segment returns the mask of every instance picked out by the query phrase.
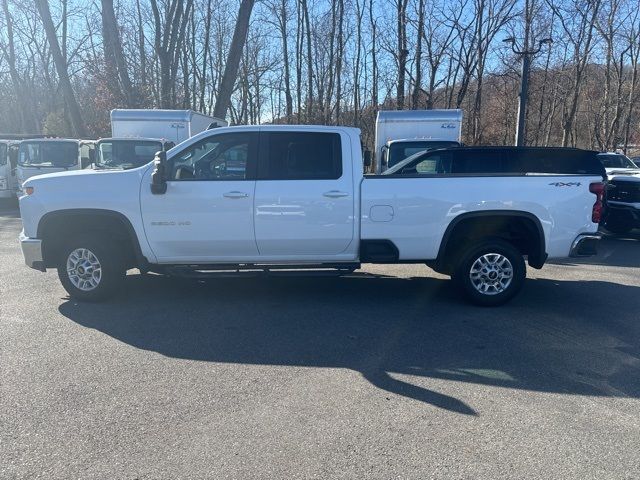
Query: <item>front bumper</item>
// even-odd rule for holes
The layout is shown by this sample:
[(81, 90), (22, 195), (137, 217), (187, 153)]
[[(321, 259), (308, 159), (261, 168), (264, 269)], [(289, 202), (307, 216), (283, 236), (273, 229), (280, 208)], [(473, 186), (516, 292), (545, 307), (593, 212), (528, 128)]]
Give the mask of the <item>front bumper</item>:
[(22, 232), (19, 237), (21, 247), (25, 261), (25, 264), (29, 267), (41, 271), (46, 271), (43, 258), (42, 244), (42, 240), (38, 239), (29, 238)]
[(585, 257), (597, 255), (597, 246), (602, 237), (602, 235), (598, 233), (584, 233), (586, 234), (581, 234), (576, 237), (571, 246), (570, 257)]

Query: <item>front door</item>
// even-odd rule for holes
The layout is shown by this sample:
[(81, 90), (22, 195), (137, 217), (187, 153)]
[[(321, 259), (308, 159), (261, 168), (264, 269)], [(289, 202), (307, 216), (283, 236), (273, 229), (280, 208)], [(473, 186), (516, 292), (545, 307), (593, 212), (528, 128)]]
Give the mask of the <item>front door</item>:
[(356, 249), (350, 249), (354, 236), (354, 194), (353, 177), (348, 138), (342, 139), (339, 132), (290, 132), (262, 131), (260, 139), (260, 154), (255, 196), (255, 228), (256, 240), (261, 258), (291, 261), (317, 261), (331, 258)]
[(155, 195), (150, 192), (150, 180), (151, 170), (147, 172), (141, 192), (141, 205), (145, 231), (151, 248), (160, 263), (197, 263), (245, 261), (258, 255), (254, 232), (253, 211), (258, 132), (245, 132), (239, 133), (224, 133), (214, 134), (186, 147), (167, 160), (168, 180), (166, 194)]

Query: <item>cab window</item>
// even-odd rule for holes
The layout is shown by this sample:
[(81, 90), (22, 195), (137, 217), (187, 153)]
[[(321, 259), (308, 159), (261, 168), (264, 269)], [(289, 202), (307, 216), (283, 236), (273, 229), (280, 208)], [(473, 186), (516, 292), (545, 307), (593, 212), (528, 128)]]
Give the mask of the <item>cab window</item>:
[(188, 180), (245, 180), (254, 178), (252, 171), (254, 167), (257, 150), (257, 133), (238, 133), (214, 135), (184, 149), (169, 160), (170, 170), (170, 179), (175, 181)]
[(267, 157), (261, 160), (259, 178), (266, 180), (324, 180), (337, 179), (342, 176), (342, 160), (340, 135), (336, 133), (312, 132), (270, 132), (263, 135)]

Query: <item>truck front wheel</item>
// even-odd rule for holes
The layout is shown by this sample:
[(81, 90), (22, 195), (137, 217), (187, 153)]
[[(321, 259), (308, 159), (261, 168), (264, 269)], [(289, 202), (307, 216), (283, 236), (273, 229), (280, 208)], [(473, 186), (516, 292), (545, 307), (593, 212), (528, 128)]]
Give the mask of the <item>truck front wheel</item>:
[(526, 267), (523, 256), (512, 244), (500, 239), (491, 239), (469, 247), (462, 254), (453, 276), (454, 280), (472, 303), (483, 306), (496, 306), (504, 304), (513, 298), (522, 288), (526, 275)]
[(95, 236), (84, 236), (68, 243), (60, 252), (57, 269), (59, 278), (63, 286), (71, 297), (79, 300), (92, 302), (104, 300), (114, 295), (121, 284), (126, 272), (122, 257), (111, 242), (106, 239)]

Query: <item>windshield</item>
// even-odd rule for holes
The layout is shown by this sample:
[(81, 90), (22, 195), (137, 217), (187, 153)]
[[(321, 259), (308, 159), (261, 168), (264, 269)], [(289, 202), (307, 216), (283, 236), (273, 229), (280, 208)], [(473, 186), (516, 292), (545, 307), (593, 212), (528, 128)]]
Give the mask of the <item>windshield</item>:
[(19, 165), (24, 166), (59, 168), (66, 168), (78, 165), (79, 149), (78, 143), (68, 141), (66, 142), (23, 142), (20, 144), (18, 161)]
[(3, 143), (0, 143), (0, 166), (3, 166), (7, 164), (8, 157), (7, 154), (7, 145)]
[(432, 141), (426, 140), (424, 141), (407, 141), (395, 142), (390, 145), (386, 153), (387, 157), (387, 167), (390, 168), (407, 158), (413, 155), (429, 150), (459, 146), (459, 143), (454, 141)]
[(386, 170), (381, 174), (386, 175), (392, 175), (401, 170), (407, 165), (414, 161), (416, 159), (424, 155), (428, 150), (423, 150), (414, 154), (398, 163), (391, 168)]
[(599, 154), (598, 157), (606, 169), (607, 168), (639, 168), (634, 162), (624, 155), (620, 154)]
[(116, 168), (125, 169), (138, 167), (149, 163), (153, 160), (156, 153), (164, 148), (160, 141), (117, 140), (106, 140), (98, 142), (96, 157), (96, 166), (99, 168)]

